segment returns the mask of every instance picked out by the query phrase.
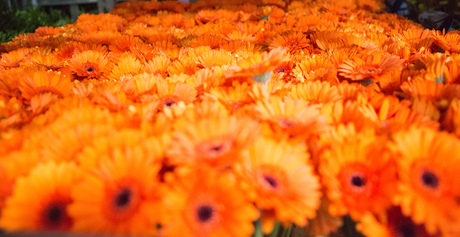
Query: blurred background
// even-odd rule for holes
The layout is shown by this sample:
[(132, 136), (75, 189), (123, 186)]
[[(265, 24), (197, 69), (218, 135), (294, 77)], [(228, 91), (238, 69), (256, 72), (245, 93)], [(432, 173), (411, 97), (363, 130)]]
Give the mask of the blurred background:
[[(32, 32), (37, 28), (41, 26), (50, 26), (57, 27), (74, 22), (81, 13), (92, 13), (109, 12), (116, 2), (121, 2), (127, 0), (0, 0), (0, 43), (8, 42), (15, 36)], [(384, 0), (387, 7), (386, 11), (403, 16), (420, 23), (426, 28), (447, 31), (460, 29), (460, 0)], [(183, 2), (187, 2), (190, 0), (179, 0)]]

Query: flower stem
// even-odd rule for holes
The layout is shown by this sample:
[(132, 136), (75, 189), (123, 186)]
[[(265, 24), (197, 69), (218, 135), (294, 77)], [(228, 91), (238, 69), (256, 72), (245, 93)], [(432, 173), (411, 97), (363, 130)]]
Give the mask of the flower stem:
[(278, 237), (280, 227), (280, 223), (278, 220), (275, 224), (274, 228), (271, 234), (270, 233), (270, 237)]
[(288, 226), (290, 227), (284, 228), (282, 235), (282, 237), (290, 237), (292, 228), (292, 224), (290, 225)]
[(254, 237), (261, 237), (265, 236), (263, 234), (261, 221), (260, 217), (255, 223), (255, 230)]

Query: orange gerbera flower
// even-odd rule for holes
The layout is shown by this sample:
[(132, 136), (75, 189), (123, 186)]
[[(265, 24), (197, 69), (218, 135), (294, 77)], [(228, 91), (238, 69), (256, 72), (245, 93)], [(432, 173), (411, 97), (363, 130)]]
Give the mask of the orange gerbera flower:
[(192, 41), (191, 45), (189, 46), (193, 47), (204, 46), (208, 46), (212, 48), (210, 49), (219, 49), (219, 47), (225, 43), (226, 43), (226, 40), (220, 36), (215, 34), (216, 33), (206, 33), (197, 36), (196, 41)]
[(198, 57), (198, 60), (202, 67), (207, 68), (212, 68), (218, 66), (222, 66), (231, 64), (234, 60), (232, 55), (231, 54), (227, 52), (222, 50), (218, 51), (217, 50), (213, 50), (211, 51), (207, 51)]
[(453, 84), (460, 84), (460, 54), (456, 54), (458, 55), (453, 55), (449, 58), (447, 60), (445, 65), (444, 72), (443, 76), (445, 77), (444, 80), (446, 83)]
[(399, 191), (396, 195), (395, 202), (400, 205), (404, 215), (410, 216), (416, 224), (424, 224), (429, 234), (435, 234), (440, 230), (447, 234), (447, 230), (454, 228), (460, 219), (458, 215), (460, 211), (457, 200), (457, 195), (455, 192), (457, 183), (455, 178), (458, 173), (457, 168), (460, 164), (460, 141), (455, 137), (449, 134), (426, 128), (419, 128), (413, 127), (407, 131), (400, 132), (394, 135), (391, 147), (398, 165), (399, 182), (397, 186)]
[[(307, 218), (313, 218), (320, 203), (319, 179), (313, 174), (313, 170), (311, 166), (307, 164), (308, 154), (305, 149), (305, 146), (298, 143), (292, 144), (285, 141), (280, 142), (269, 139), (259, 139), (254, 144), (243, 153), (243, 161), (235, 165), (234, 169), (242, 178), (247, 192), (252, 201), (261, 209), (274, 212), (274, 216), (285, 225), (289, 225), (293, 221), (296, 225), (303, 226), (307, 224)], [(273, 227), (274, 222), (268, 221), (262, 225), (265, 233), (270, 233)], [(264, 221), (263, 215), (261, 220)]]
[(268, 100), (262, 100), (257, 102), (253, 109), (257, 117), (264, 121), (268, 121), (273, 130), (286, 132), (293, 137), (304, 138), (327, 131), (329, 127), (326, 121), (326, 117), (322, 116), (316, 106), (309, 106), (307, 102), (300, 100), (296, 100), (289, 97), (286, 97), (284, 101), (278, 97), (272, 97)]
[(378, 81), (381, 76), (392, 71), (392, 70), (400, 68), (402, 65), (403, 61), (397, 57), (392, 55), (385, 55), (381, 53), (374, 53), (367, 54), (362, 58), (356, 57), (352, 59), (345, 60), (342, 64), (339, 65), (339, 74), (344, 77), (353, 80), (361, 80), (368, 79), (374, 81)]
[(287, 50), (287, 51), (292, 53), (296, 51), (297, 50), (307, 47), (309, 43), (309, 41), (306, 36), (306, 35), (301, 32), (296, 32), (288, 31), (280, 34), (274, 37), (269, 46), (270, 50), (279, 47), (288, 49)]
[[(161, 166), (153, 155), (145, 142), (126, 147), (109, 146), (109, 152), (104, 151), (104, 146), (110, 145), (110, 139), (106, 139), (106, 144), (100, 143), (92, 155), (97, 158), (95, 168), (90, 168), (84, 175), (82, 181), (73, 187), (72, 192), (73, 203), (69, 206), (68, 211), (74, 222), (73, 231), (83, 233), (115, 234), (143, 236), (147, 235), (151, 236), (159, 234), (155, 228), (160, 222), (162, 214), (161, 202), (162, 196), (162, 187), (156, 178)], [(130, 135), (125, 133), (122, 135)]]
[(89, 50), (77, 54), (72, 57), (68, 62), (68, 67), (66, 71), (68, 71), (73, 75), (75, 79), (101, 79), (104, 74), (109, 72), (109, 62), (106, 54), (96, 51)]
[(29, 60), (34, 64), (44, 69), (41, 70), (57, 70), (63, 67), (65, 62), (64, 60), (57, 56), (57, 53), (52, 53), (48, 51), (45, 52), (36, 52), (32, 53)]
[(146, 72), (151, 74), (160, 75), (164, 78), (167, 77), (168, 73), (168, 71), (167, 70), (171, 63), (170, 59), (167, 57), (163, 55), (161, 55), (156, 57), (155, 57), (148, 61), (145, 65), (145, 70)]
[(141, 100), (141, 101), (146, 99), (150, 96), (152, 96), (157, 93), (157, 84), (160, 80), (164, 79), (160, 76), (151, 74), (143, 73), (144, 74), (139, 74), (133, 77), (133, 79), (128, 82), (132, 85), (132, 88), (127, 88), (124, 90), (129, 90), (129, 92), (133, 93), (135, 98)]
[(133, 56), (131, 55), (126, 55), (128, 56), (124, 56), (119, 59), (117, 65), (113, 67), (111, 73), (108, 75), (106, 75), (107, 79), (115, 81), (123, 81), (137, 74), (139, 74), (143, 72), (144, 71), (144, 67), (142, 63)]
[(318, 48), (323, 50), (326, 51), (334, 50), (343, 47), (349, 43), (346, 40), (346, 35), (344, 32), (330, 31), (316, 31), (311, 37), (311, 41), (316, 44)]
[(200, 69), (197, 64), (196, 59), (191, 57), (180, 57), (179, 60), (173, 61), (167, 70), (170, 75), (178, 75), (182, 74), (193, 75), (197, 71)]
[(80, 179), (80, 170), (73, 164), (65, 163), (58, 165), (54, 163), (40, 164), (33, 169), (27, 177), (23, 177), (18, 179), (15, 185), (12, 196), (7, 199), (6, 205), (2, 211), (2, 215), (0, 221), (0, 226), (9, 231), (68, 231), (72, 228), (74, 221), (72, 217), (68, 214), (67, 208), (73, 201), (70, 193), (73, 186)]
[(257, 123), (249, 119), (245, 118), (212, 116), (194, 120), (178, 121), (186, 124), (179, 127), (173, 135), (173, 141), (167, 153), (169, 163), (176, 165), (190, 164), (197, 165), (206, 165), (218, 168), (224, 168), (240, 160), (240, 154), (241, 150), (249, 145), (259, 135)]
[(248, 236), (252, 234), (254, 230), (253, 222), (258, 218), (259, 213), (253, 204), (248, 201), (244, 192), (239, 189), (235, 177), (228, 173), (218, 173), (214, 170), (210, 169), (201, 168), (196, 170), (183, 170), (175, 172), (175, 176), (168, 176), (167, 182), (169, 186), (169, 190), (164, 200), (165, 206), (168, 210), (168, 215), (164, 215), (164, 229), (161, 233), (165, 236), (202, 236), (206, 237), (211, 236)]
[(69, 77), (66, 77), (54, 72), (50, 72), (38, 71), (39, 72), (30, 73), (21, 79), (19, 87), (22, 96), (26, 99), (30, 100), (33, 96), (45, 93), (52, 93), (56, 95), (61, 98), (67, 95), (71, 92), (73, 85)]
[(433, 42), (432, 35), (433, 37), (433, 32), (427, 29), (409, 29), (405, 31), (404, 31), (397, 35), (396, 36), (397, 39), (407, 43), (411, 46), (410, 47), (414, 49), (418, 52), (420, 48), (424, 47), (425, 48), (429, 48)]
[(326, 197), (322, 197), (320, 206), (317, 211), (315, 218), (307, 220), (310, 221), (305, 228), (305, 232), (311, 236), (327, 236), (336, 231), (343, 225), (343, 218), (341, 217), (332, 216), (329, 212), (329, 202)]
[(413, 98), (419, 97), (423, 97), (427, 99), (435, 101), (437, 106), (441, 109), (445, 109), (448, 105), (451, 100), (458, 97), (460, 90), (460, 86), (456, 85), (437, 83), (434, 81), (416, 79), (411, 81), (404, 82), (401, 86), (401, 90), (407, 95)]
[(424, 226), (420, 224), (416, 224), (408, 217), (403, 215), (399, 206), (394, 206), (390, 208), (383, 214), (385, 215), (377, 216), (370, 214), (365, 215), (357, 226), (357, 229), (361, 231), (364, 235), (369, 236), (389, 237), (400, 236), (406, 236), (408, 235), (424, 237), (429, 237), (440, 236), (438, 235), (431, 235), (427, 233)]
[(456, 135), (460, 138), (460, 99), (454, 99), (450, 104), (444, 116), (442, 123), (443, 128), (447, 131), (452, 133)]
[(252, 90), (256, 85), (252, 86), (247, 83), (239, 84), (241, 83), (236, 83), (230, 87), (217, 87), (211, 89), (210, 94), (216, 97), (219, 101), (221, 103), (226, 107), (228, 111), (235, 112), (242, 107), (249, 104), (253, 103), (257, 98), (253, 98), (251, 95)]
[(315, 80), (323, 77), (326, 73), (327, 69), (334, 65), (333, 64), (333, 63), (325, 57), (320, 56), (318, 57), (312, 57), (306, 58), (296, 65), (296, 66), (293, 70), (293, 74), (295, 75), (296, 79), (302, 82), (306, 80)]
[(234, 77), (242, 77), (255, 76), (266, 73), (272, 70), (278, 66), (282, 63), (289, 60), (289, 56), (286, 55), (286, 50), (281, 48), (277, 48), (272, 50), (268, 53), (267, 52), (261, 53), (257, 52), (252, 56), (246, 59), (241, 60), (235, 65), (229, 67), (226, 76), (227, 78)]
[(460, 43), (459, 45), (460, 39), (460, 31), (451, 31), (446, 34), (444, 33), (446, 32), (436, 32), (433, 37), (435, 44), (447, 52), (452, 53), (460, 53)]
[(0, 73), (0, 94), (5, 96), (14, 97), (19, 97), (23, 94), (22, 93), (19, 89), (19, 84), (20, 80), (17, 79), (19, 78), (26, 77), (28, 73), (24, 72), (6, 71), (8, 72), (2, 73), (4, 74)]
[(13, 68), (14, 67), (19, 67), (21, 62), (24, 62), (30, 54), (31, 50), (27, 48), (22, 48), (17, 50), (8, 52), (8, 53), (1, 54), (0, 65), (0, 66)]
[(353, 218), (358, 219), (368, 212), (379, 214), (385, 211), (391, 204), (393, 196), (396, 190), (394, 184), (397, 179), (395, 165), (385, 145), (387, 141), (385, 137), (376, 136), (373, 130), (368, 129), (358, 133), (353, 129), (343, 132), (331, 137), (331, 147), (326, 150), (321, 154), (319, 169), (326, 188), (328, 197), (331, 202), (329, 209), (332, 215), (339, 216), (350, 214)]
[(187, 104), (192, 103), (196, 99), (197, 95), (197, 91), (193, 86), (183, 83), (170, 83), (165, 80), (158, 80), (157, 85), (156, 83), (157, 89), (157, 94), (153, 96), (160, 100), (163, 106), (170, 107), (176, 104), (181, 101)]
[(311, 81), (307, 81), (307, 82), (293, 86), (290, 94), (293, 98), (297, 99), (301, 99), (311, 103), (319, 104), (323, 104), (325, 103), (338, 101), (342, 99), (342, 97), (339, 93), (339, 89), (335, 86), (331, 86), (329, 82)]
[[(110, 115), (109, 111), (99, 109), (92, 106), (82, 106), (76, 108), (72, 107), (67, 111), (60, 111), (56, 119), (42, 130), (33, 134), (28, 141), (29, 145), (40, 151), (38, 153), (43, 160), (50, 160), (55, 162), (68, 161), (75, 161), (78, 154), (88, 145), (92, 144), (95, 138), (108, 136), (115, 131), (113, 127), (114, 122), (114, 118)], [(45, 140), (50, 142), (43, 142)]]

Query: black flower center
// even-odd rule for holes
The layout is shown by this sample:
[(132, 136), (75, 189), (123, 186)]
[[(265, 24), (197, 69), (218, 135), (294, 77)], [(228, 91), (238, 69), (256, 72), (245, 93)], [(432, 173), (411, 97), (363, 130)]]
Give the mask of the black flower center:
[(167, 101), (163, 104), (168, 107), (169, 107), (175, 104), (175, 102), (173, 101)]
[(210, 150), (214, 152), (218, 152), (222, 150), (223, 149), (223, 145), (217, 145), (210, 148)]
[(209, 221), (212, 217), (213, 215), (213, 211), (212, 207), (205, 205), (204, 206), (200, 206), (197, 212), (198, 218), (201, 222), (205, 222)]
[(407, 224), (399, 227), (398, 230), (397, 237), (414, 237), (416, 236), (415, 231), (412, 225), (407, 225)]
[(426, 186), (434, 189), (438, 187), (439, 183), (439, 180), (437, 176), (432, 172), (428, 171), (424, 171), (421, 178), (424, 185)]
[(351, 184), (354, 186), (358, 187), (362, 187), (366, 185), (366, 180), (363, 176), (357, 175), (355, 175), (351, 177)]
[(59, 224), (61, 221), (65, 213), (64, 214), (63, 206), (61, 205), (51, 205), (46, 211), (46, 217), (49, 223), (53, 225)]
[(276, 180), (276, 179), (271, 176), (266, 175), (265, 174), (264, 179), (272, 188), (277, 188), (278, 184)]
[(132, 197), (132, 192), (130, 189), (126, 188), (124, 189), (122, 189), (117, 195), (115, 199), (115, 206), (119, 208), (123, 208), (129, 205), (131, 201)]
[(89, 73), (93, 72), (95, 70), (94, 67), (87, 67), (85, 70)]

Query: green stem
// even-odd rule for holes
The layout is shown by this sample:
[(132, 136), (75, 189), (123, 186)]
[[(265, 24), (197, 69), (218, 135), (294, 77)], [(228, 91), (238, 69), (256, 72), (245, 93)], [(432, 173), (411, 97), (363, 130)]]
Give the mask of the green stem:
[(284, 228), (282, 235), (282, 237), (290, 237), (292, 228), (292, 223), (288, 228)]
[(255, 230), (254, 237), (261, 237), (265, 236), (263, 234), (261, 220), (260, 218), (256, 221), (255, 226)]
[(277, 237), (279, 233), (280, 226), (280, 222), (278, 222), (280, 221), (276, 222), (273, 230), (271, 234), (270, 233), (270, 237)]

